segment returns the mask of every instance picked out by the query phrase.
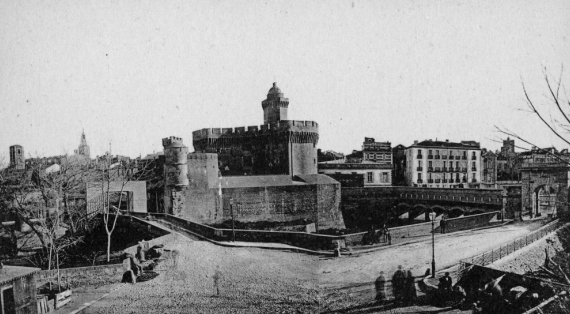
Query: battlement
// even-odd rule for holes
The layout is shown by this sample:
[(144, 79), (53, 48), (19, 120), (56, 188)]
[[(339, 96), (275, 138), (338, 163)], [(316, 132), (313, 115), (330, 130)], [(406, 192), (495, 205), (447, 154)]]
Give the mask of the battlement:
[(171, 136), (170, 137), (164, 138), (162, 139), (162, 143), (163, 147), (166, 147), (171, 145), (174, 143), (178, 143), (183, 144), (183, 139), (179, 137)]
[(187, 156), (188, 159), (197, 160), (209, 160), (207, 159), (213, 160), (217, 160), (218, 158), (218, 154), (214, 153), (197, 153), (193, 152), (195, 153), (189, 153)]
[(251, 135), (256, 135), (262, 133), (268, 133), (288, 131), (293, 132), (305, 132), (318, 133), (318, 123), (313, 121), (289, 120), (282, 120), (274, 123), (261, 125), (262, 126), (253, 126), (229, 128), (206, 128), (199, 130), (193, 131), (193, 141), (210, 138), (219, 138), (223, 136), (228, 137), (239, 137)]

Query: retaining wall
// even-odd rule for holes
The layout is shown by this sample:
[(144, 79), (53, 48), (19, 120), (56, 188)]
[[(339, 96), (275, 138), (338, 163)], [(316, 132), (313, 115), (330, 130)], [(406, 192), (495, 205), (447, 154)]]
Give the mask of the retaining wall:
[[(122, 264), (102, 265), (98, 266), (82, 267), (59, 269), (61, 281), (63, 285), (68, 285), (72, 288), (89, 285), (99, 285), (111, 283), (120, 282), (125, 271)], [(36, 286), (40, 286), (50, 281), (57, 282), (57, 269), (51, 270), (42, 270), (37, 273), (36, 278)]]

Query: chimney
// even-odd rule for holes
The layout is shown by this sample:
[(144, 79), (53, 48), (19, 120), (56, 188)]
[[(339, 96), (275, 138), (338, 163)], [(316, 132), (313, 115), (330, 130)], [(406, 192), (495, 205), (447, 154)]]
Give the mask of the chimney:
[(449, 143), (449, 141), (450, 140), (446, 139), (446, 143)]

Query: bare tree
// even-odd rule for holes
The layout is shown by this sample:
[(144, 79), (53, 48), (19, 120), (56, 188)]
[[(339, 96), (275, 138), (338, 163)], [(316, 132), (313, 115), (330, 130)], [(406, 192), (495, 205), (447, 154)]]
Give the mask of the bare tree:
[[(522, 87), (528, 111), (536, 116), (546, 127), (549, 131), (564, 142), (570, 145), (570, 139), (566, 133), (570, 133), (570, 101), (562, 82), (563, 68), (562, 68), (558, 79), (552, 79), (552, 75), (549, 75), (547, 69), (543, 68), (543, 74), (547, 89), (546, 100), (542, 102), (532, 99), (524, 82), (522, 82)], [(505, 128), (494, 126), (498, 131), (504, 134), (517, 139), (529, 145), (536, 147), (541, 147), (522, 137), (515, 131)], [(559, 158), (561, 162), (567, 163), (569, 162)]]
[(66, 250), (82, 241), (83, 236), (77, 233), (77, 228), (85, 223), (86, 218), (85, 205), (79, 201), (86, 175), (89, 169), (88, 159), (83, 161), (62, 156), (58, 162), (51, 165), (46, 164), (44, 159), (29, 159), (32, 161), (25, 170), (3, 169), (0, 179), (1, 208), (4, 214), (14, 218), (20, 227), (29, 227), (33, 235), (21, 233), (23, 244), (16, 250), (26, 250), (26, 245), (32, 242), (37, 241), (42, 249), (39, 254), (35, 254), (36, 265), (44, 267), (46, 263), (48, 269), (57, 268), (59, 273), (59, 267), (61, 263), (61, 256)]
[(124, 206), (133, 206), (127, 188), (131, 182), (140, 180), (146, 177), (150, 171), (151, 165), (147, 163), (141, 164), (127, 158), (113, 157), (110, 152), (96, 161), (98, 169), (98, 178), (89, 186), (94, 187), (101, 193), (95, 198), (99, 198), (97, 211), (100, 210), (103, 217), (103, 221), (107, 237), (107, 247), (106, 252), (107, 258), (107, 262), (110, 262), (111, 252), (112, 235), (117, 225), (118, 218), (122, 211), (128, 211), (130, 208), (123, 209)]

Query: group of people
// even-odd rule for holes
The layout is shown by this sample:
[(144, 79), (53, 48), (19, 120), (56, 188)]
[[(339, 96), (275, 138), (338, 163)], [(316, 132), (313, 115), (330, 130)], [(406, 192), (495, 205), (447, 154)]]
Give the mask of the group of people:
[(375, 230), (374, 226), (371, 226), (371, 229), (363, 236), (362, 240), (362, 244), (365, 245), (371, 245), (380, 243), (382, 238), (383, 238), (384, 242), (389, 244), (388, 245), (392, 244), (391, 243), (391, 236), (390, 231), (385, 225), (382, 229), (378, 230)]
[[(403, 304), (410, 304), (416, 301), (417, 295), (415, 284), (415, 278), (412, 273), (411, 270), (405, 271), (400, 264), (392, 277), (392, 290), (396, 303)], [(380, 272), (380, 276), (376, 279), (376, 302), (382, 302), (386, 301), (386, 279), (383, 272)]]

